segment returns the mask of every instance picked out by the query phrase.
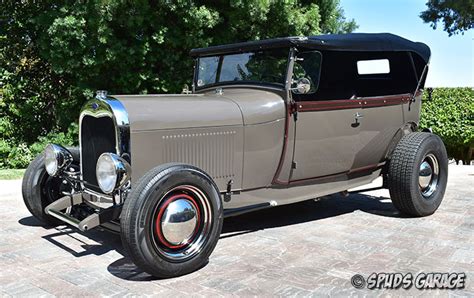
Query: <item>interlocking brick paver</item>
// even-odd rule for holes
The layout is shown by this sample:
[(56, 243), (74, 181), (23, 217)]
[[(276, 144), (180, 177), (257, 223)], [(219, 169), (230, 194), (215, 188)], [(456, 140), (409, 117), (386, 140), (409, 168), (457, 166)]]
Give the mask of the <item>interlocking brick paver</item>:
[(45, 291), (42, 289), (33, 285), (26, 281), (21, 281), (23, 282), (15, 282), (4, 285), (2, 285), (2, 291), (9, 295), (17, 297), (53, 297), (54, 295)]
[[(388, 192), (383, 190), (343, 197), (338, 195), (260, 211), (225, 220), (222, 236), (207, 266), (196, 272), (177, 278), (161, 280), (154, 278), (138, 269), (123, 252), (119, 235), (97, 229), (82, 234), (70, 227), (45, 228), (31, 216), (23, 204), (21, 196), (21, 181), (0, 181), (0, 286), (0, 296), (110, 296), (121, 297), (145, 295), (180, 296), (267, 296), (271, 295), (307, 297), (332, 296), (386, 296), (411, 295), (431, 297), (437, 295), (459, 297), (474, 296), (474, 182), (474, 166), (450, 166), (450, 175), (445, 199), (440, 208), (434, 215), (423, 218), (408, 218), (399, 214), (390, 202)], [(416, 274), (420, 272), (465, 272), (467, 276), (466, 289), (454, 291), (438, 290), (423, 291), (413, 288), (406, 290), (382, 290), (354, 289), (350, 280), (355, 273), (368, 277), (373, 272), (396, 272)]]

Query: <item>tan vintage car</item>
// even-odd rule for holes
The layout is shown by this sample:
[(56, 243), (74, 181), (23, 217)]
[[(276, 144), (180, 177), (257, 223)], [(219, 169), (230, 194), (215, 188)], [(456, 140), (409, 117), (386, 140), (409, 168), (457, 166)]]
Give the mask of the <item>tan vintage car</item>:
[(353, 34), (279, 38), (191, 50), (191, 55), (195, 60), (194, 79), (191, 91), (176, 95), (108, 95), (103, 91), (84, 105), (80, 115), (80, 148), (67, 148), (52, 143), (30, 164), (23, 181), (23, 197), (27, 207), (36, 218), (49, 225), (69, 224), (83, 231), (99, 226), (120, 231), (124, 246), (133, 261), (143, 270), (157, 277), (171, 277), (193, 272), (206, 263), (219, 238), (224, 218), (264, 208), (294, 203), (348, 190), (369, 183), (381, 175), (395, 207), (401, 212), (413, 216), (425, 216), (434, 213), (443, 199), (448, 173), (446, 150), (440, 138), (428, 130), (419, 131), (421, 95), (427, 73), (430, 54), (428, 46), (390, 34)]

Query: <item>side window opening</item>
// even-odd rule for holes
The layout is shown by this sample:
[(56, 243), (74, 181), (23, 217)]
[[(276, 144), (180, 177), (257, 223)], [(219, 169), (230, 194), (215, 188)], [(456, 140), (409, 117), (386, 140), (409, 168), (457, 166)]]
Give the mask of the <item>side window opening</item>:
[(307, 51), (298, 53), (295, 63), (293, 67), (293, 82), (303, 78), (308, 79), (310, 83), (310, 91), (306, 94), (297, 94), (293, 93), (293, 97), (296, 100), (306, 100), (309, 98), (314, 97), (314, 95), (317, 91), (319, 85), (321, 70), (322, 58), (322, 54), (318, 51)]

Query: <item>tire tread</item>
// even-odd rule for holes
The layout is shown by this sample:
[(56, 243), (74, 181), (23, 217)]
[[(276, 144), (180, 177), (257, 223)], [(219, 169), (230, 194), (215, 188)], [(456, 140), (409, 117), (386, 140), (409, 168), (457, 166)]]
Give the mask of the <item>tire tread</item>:
[(429, 133), (421, 132), (414, 132), (406, 135), (400, 140), (392, 154), (389, 164), (388, 171), (388, 183), (387, 183), (390, 193), (391, 199), (395, 207), (402, 212), (408, 214), (415, 216), (423, 216), (427, 214), (418, 209), (414, 202), (416, 194), (415, 191), (420, 191), (417, 189), (413, 189), (412, 184), (413, 179), (417, 179), (417, 171), (419, 166), (417, 158), (424, 143), (433, 137), (438, 139), (438, 141), (442, 143), (438, 136)]

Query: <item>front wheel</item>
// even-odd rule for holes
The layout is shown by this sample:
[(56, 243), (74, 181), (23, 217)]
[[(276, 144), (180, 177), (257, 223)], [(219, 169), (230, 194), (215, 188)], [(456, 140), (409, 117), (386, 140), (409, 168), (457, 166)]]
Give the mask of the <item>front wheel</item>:
[[(62, 179), (58, 177), (51, 177), (46, 171), (44, 164), (44, 154), (40, 154), (32, 161), (25, 172), (22, 183), (22, 194), (24, 202), (27, 208), (33, 216), (43, 223), (49, 226), (56, 226), (62, 223), (61, 221), (45, 213), (45, 207), (63, 196), (62, 191), (70, 191), (67, 186), (62, 183)], [(74, 159), (74, 164), (79, 162), (79, 148), (68, 148)]]
[(219, 191), (209, 176), (195, 167), (182, 164), (170, 164), (154, 168), (142, 177), (133, 188), (125, 202), (121, 216), (121, 232), (123, 245), (134, 263), (143, 270), (154, 276), (163, 278), (178, 276), (192, 272), (204, 266), (217, 243), (222, 228), (223, 218), (223, 209)]
[(401, 212), (414, 216), (425, 216), (434, 213), (440, 205), (444, 195), (447, 183), (448, 169), (448, 160), (445, 147), (441, 139), (436, 135), (430, 133), (420, 132), (415, 132), (407, 135), (402, 138), (396, 147), (392, 155), (389, 165), (387, 178), (388, 186), (393, 204)]

